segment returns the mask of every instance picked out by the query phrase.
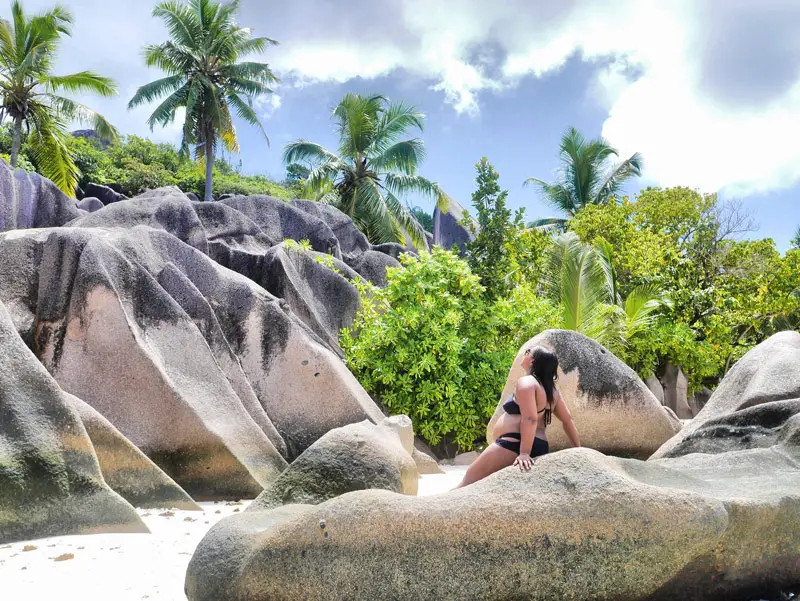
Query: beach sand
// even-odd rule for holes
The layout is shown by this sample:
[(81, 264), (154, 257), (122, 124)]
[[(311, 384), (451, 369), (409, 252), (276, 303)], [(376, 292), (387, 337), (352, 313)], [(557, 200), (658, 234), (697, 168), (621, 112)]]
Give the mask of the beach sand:
[[(197, 545), (211, 526), (223, 518), (245, 509), (249, 501), (202, 503), (203, 511), (137, 510), (152, 534), (110, 534), (55, 537), (0, 545), (0, 600), (12, 601), (186, 601), (183, 589), (186, 568)], [(419, 496), (441, 493), (454, 488), (461, 480), (466, 467), (444, 467), (446, 474), (421, 476)], [(26, 546), (36, 547), (26, 551)]]

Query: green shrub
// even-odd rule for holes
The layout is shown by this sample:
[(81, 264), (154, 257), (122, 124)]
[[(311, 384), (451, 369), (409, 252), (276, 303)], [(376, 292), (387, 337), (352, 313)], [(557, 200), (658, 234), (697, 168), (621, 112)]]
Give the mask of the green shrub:
[(406, 254), (400, 258), (405, 268), (390, 268), (387, 272), (388, 287), (384, 289), (362, 284), (362, 307), (351, 329), (341, 332), (340, 342), (349, 367), (367, 391), (393, 413), (406, 413), (414, 421), (416, 433), (431, 444), (438, 444), (443, 438), (455, 442), (461, 449), (469, 449), (484, 436), (486, 425), (494, 410), (516, 351), (525, 340), (552, 325), (556, 318), (553, 308), (528, 288), (520, 287), (508, 296), (490, 304), (484, 300), (484, 289), (465, 261), (450, 251), (434, 248), (431, 254), (423, 253), (418, 258)]

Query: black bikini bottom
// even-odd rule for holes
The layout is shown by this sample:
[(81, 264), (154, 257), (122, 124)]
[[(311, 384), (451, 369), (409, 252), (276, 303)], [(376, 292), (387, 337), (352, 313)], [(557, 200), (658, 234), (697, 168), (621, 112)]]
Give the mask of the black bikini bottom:
[[(521, 434), (512, 432), (501, 435), (494, 443), (501, 447), (509, 450), (517, 454), (520, 454), (521, 438)], [(531, 453), (531, 457), (537, 457), (547, 454), (549, 450), (549, 442), (543, 439), (535, 437)]]

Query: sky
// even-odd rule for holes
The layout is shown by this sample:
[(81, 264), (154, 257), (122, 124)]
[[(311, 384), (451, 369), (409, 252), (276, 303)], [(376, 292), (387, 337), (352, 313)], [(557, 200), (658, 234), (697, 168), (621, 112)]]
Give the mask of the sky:
[[(524, 207), (529, 219), (554, 215), (533, 188), (522, 187), (526, 178), (554, 179), (558, 165), (558, 143), (565, 130), (573, 125), (589, 139), (603, 135), (625, 158), (639, 151), (646, 162), (642, 177), (626, 186), (631, 196), (644, 186), (686, 186), (741, 202), (759, 226), (751, 237), (772, 237), (783, 251), (800, 225), (800, 39), (800, 3), (796, 0), (264, 0), (241, 0), (239, 23), (281, 43), (261, 57), (281, 79), (273, 95), (256, 103), (270, 138), (269, 147), (256, 129), (239, 126), (241, 170), (283, 178), (281, 151), (286, 142), (302, 138), (336, 149), (330, 111), (346, 92), (375, 93), (416, 105), (427, 116), (424, 137), (428, 155), (419, 172), (469, 208), (477, 162), (485, 155), (496, 167), (512, 208)], [(61, 73), (90, 69), (117, 79), (121, 96), (110, 99), (80, 98), (127, 134), (144, 135), (160, 141), (178, 142), (181, 124), (151, 132), (147, 126), (148, 107), (127, 111), (127, 102), (139, 86), (162, 76), (142, 63), (141, 47), (168, 39), (162, 23), (152, 17), (151, 0), (62, 0), (75, 16), (73, 37), (63, 43), (57, 66)], [(25, 0), (28, 12), (52, 6), (53, 0)], [(409, 199), (430, 211), (431, 201)]]

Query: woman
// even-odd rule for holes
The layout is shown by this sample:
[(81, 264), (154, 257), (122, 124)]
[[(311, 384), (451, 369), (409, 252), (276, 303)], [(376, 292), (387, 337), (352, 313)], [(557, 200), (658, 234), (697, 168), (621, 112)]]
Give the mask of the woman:
[(517, 381), (515, 391), (503, 405), (504, 412), (496, 423), (494, 431), (496, 439), (469, 467), (459, 487), (466, 486), (510, 465), (519, 466), (522, 471), (529, 471), (534, 463), (534, 458), (546, 454), (549, 448), (545, 429), (554, 414), (562, 423), (563, 430), (574, 447), (580, 446), (579, 437), (568, 409), (555, 385), (557, 377), (558, 360), (554, 353), (542, 347), (526, 348), (521, 366), (530, 373)]

